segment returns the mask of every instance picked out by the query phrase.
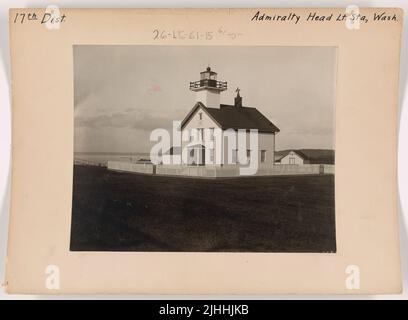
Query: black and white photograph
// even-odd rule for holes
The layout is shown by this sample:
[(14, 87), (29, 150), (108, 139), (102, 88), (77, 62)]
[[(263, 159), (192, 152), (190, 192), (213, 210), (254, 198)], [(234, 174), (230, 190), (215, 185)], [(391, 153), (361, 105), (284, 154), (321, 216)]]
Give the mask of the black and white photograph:
[(337, 57), (337, 47), (220, 46), (74, 45), (73, 50), (74, 76), (74, 153), (72, 216), (70, 251), (219, 252), (303, 252), (336, 253), (335, 200), (335, 108)]

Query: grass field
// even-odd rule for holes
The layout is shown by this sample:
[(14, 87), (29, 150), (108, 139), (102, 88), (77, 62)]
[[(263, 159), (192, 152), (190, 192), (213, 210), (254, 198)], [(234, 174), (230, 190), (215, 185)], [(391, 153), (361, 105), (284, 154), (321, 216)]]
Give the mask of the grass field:
[(202, 179), (156, 176), (108, 171), (106, 168), (98, 167), (74, 166), (73, 202), (71, 234), (71, 251), (191, 251), (208, 252), (213, 251), (246, 252), (336, 252), (334, 194), (334, 175), (250, 177), (223, 179)]

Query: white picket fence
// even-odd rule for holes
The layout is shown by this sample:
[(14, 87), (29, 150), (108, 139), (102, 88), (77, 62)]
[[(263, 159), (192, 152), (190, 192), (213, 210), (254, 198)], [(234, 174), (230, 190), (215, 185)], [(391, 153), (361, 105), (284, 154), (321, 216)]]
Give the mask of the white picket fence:
[[(194, 166), (172, 165), (163, 165), (143, 164), (115, 161), (108, 161), (108, 169), (119, 171), (140, 173), (161, 175), (182, 176), (215, 178), (216, 177), (236, 177), (241, 176), (239, 167), (235, 166)], [(278, 164), (280, 165), (266, 166), (260, 166), (254, 176), (266, 176), (291, 175), (314, 174), (334, 174), (334, 165), (308, 164), (298, 165), (294, 165)]]
[[(241, 175), (239, 167), (235, 166), (225, 166), (221, 167), (205, 166), (195, 166), (159, 165), (156, 169), (156, 174), (183, 176), (210, 177), (235, 177)], [(265, 167), (259, 167), (255, 175), (256, 176), (286, 175), (316, 174), (334, 174), (334, 165), (307, 164), (301, 165), (286, 165), (276, 165)]]
[(154, 168), (152, 164), (143, 164), (127, 162), (115, 161), (108, 161), (107, 168), (111, 170), (129, 172), (142, 173), (149, 174), (153, 174), (153, 170)]

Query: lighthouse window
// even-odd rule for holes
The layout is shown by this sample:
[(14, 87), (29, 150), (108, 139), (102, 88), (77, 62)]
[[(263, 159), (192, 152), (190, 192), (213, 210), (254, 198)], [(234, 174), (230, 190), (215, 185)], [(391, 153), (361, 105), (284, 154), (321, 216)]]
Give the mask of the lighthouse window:
[(261, 162), (265, 162), (266, 158), (266, 150), (261, 150)]

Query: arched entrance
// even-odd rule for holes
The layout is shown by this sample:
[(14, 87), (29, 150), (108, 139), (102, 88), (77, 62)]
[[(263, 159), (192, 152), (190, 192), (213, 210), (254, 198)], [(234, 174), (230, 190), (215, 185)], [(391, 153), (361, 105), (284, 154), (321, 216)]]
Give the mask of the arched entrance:
[(195, 144), (197, 145), (189, 146), (188, 149), (188, 165), (193, 166), (201, 166), (205, 165), (205, 146), (204, 146), (200, 144)]

